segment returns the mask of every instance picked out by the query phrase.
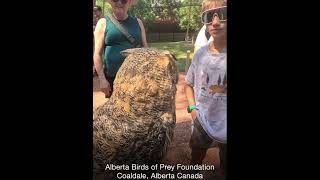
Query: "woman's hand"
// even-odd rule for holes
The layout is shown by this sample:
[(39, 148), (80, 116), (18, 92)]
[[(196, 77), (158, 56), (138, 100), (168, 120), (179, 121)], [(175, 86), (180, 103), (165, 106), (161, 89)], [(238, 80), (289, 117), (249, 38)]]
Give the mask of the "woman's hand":
[(106, 98), (109, 98), (111, 95), (111, 90), (110, 83), (105, 79), (100, 79), (100, 88), (103, 93), (104, 93)]

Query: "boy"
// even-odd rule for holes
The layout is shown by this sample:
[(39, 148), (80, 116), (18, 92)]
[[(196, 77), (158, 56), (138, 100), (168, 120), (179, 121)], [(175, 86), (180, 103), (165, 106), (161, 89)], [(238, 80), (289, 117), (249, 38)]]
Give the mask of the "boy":
[(206, 26), (208, 31), (214, 40), (199, 49), (196, 54), (195, 54), (190, 67), (186, 76), (186, 83), (185, 90), (189, 105), (187, 109), (190, 114), (191, 114), (193, 122), (193, 131), (190, 141), (192, 164), (201, 164), (206, 155), (206, 153), (212, 143), (217, 143), (219, 147), (220, 167), (223, 173), (225, 173), (226, 167), (227, 120), (226, 110), (227, 88), (226, 48), (227, 44), (226, 24), (227, 18), (227, 4), (226, 0), (203, 0), (206, 1), (210, 1), (211, 3), (210, 7), (203, 12), (201, 17), (202, 21)]

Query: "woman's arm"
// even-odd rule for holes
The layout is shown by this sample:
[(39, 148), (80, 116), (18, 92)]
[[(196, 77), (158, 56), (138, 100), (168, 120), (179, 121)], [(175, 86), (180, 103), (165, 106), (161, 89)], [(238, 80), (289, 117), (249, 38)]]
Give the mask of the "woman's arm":
[(101, 18), (98, 22), (94, 32), (95, 43), (94, 54), (94, 63), (99, 79), (101, 91), (107, 96), (109, 95), (111, 90), (109, 82), (106, 79), (104, 72), (102, 55), (103, 51), (105, 35), (106, 21), (106, 19), (105, 18)]
[(148, 47), (148, 43), (147, 42), (145, 29), (143, 24), (141, 20), (137, 18), (141, 31), (142, 41), (142, 45), (145, 49), (146, 48)]

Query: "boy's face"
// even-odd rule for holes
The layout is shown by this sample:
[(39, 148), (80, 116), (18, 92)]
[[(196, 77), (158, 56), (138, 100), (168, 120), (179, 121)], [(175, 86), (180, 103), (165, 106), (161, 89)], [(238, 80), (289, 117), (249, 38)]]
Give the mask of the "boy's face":
[(204, 24), (206, 24), (208, 32), (209, 32), (214, 39), (225, 38), (226, 36), (227, 22), (226, 24), (227, 19), (227, 15), (226, 12), (227, 8), (226, 6), (222, 6), (212, 5), (210, 9), (206, 10), (202, 15), (202, 20)]

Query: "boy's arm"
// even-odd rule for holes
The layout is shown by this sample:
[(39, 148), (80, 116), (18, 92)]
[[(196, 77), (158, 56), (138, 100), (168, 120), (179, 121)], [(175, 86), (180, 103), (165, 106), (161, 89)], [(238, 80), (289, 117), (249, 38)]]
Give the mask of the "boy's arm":
[[(196, 103), (195, 99), (193, 85), (194, 87), (195, 79), (196, 63), (198, 60), (198, 53), (200, 52), (197, 52), (194, 56), (191, 64), (188, 70), (185, 80), (186, 80), (186, 84), (184, 88), (185, 92), (188, 102), (188, 106), (192, 105), (196, 105)], [(191, 114), (192, 120), (195, 120), (197, 113), (197, 112), (195, 109), (191, 111)]]
[[(191, 85), (186, 84), (185, 87), (185, 91), (188, 102), (188, 105), (196, 105), (194, 96), (194, 92), (193, 87), (189, 86)], [(193, 110), (192, 110), (191, 114), (192, 120), (195, 120), (196, 116), (196, 109), (195, 109)]]

